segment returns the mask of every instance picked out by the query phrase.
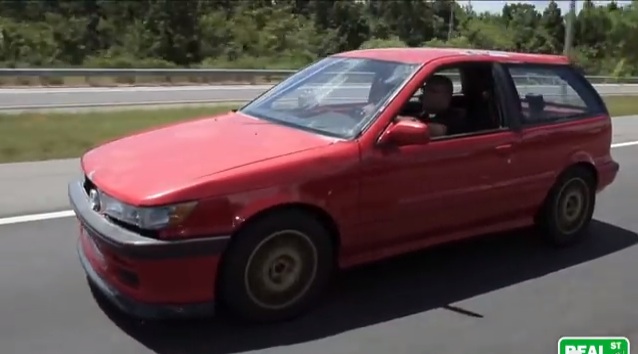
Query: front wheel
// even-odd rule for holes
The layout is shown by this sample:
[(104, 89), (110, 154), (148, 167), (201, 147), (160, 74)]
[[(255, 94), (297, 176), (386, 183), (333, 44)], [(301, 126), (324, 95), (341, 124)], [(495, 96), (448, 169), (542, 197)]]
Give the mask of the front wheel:
[(591, 221), (595, 207), (596, 195), (595, 179), (591, 172), (581, 168), (574, 168), (561, 176), (551, 190), (539, 216), (538, 225), (543, 236), (550, 244), (560, 247), (570, 245), (586, 237), (586, 229)]
[(300, 315), (316, 300), (328, 282), (333, 268), (333, 250), (330, 234), (316, 219), (298, 211), (286, 211), (256, 220), (235, 236), (233, 242), (225, 255), (220, 275), (219, 287), (221, 299), (231, 313), (251, 322), (269, 322), (288, 319)]

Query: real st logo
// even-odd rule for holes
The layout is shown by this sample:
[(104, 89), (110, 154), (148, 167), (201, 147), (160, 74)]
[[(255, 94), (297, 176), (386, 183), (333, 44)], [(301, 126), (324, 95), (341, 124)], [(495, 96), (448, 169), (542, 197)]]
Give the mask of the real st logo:
[(578, 346), (574, 345), (569, 345), (564, 349), (566, 349), (566, 353), (564, 354), (603, 354), (604, 352), (603, 346), (601, 344), (597, 347), (593, 346), (581, 345)]
[(558, 354), (630, 354), (630, 347), (629, 340), (624, 337), (564, 337), (559, 340), (558, 347)]

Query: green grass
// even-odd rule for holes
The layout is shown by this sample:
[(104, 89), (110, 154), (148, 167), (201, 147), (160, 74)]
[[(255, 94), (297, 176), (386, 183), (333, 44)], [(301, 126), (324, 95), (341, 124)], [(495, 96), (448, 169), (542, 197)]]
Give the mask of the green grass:
[[(0, 115), (0, 163), (26, 161), (35, 161), (61, 158), (78, 157), (86, 150), (105, 141), (154, 126), (226, 112), (240, 105), (238, 104), (231, 106), (196, 107), (152, 110), (141, 110), (79, 113), (31, 113)], [(605, 99), (612, 116), (618, 116), (638, 114), (638, 96), (612, 96)]]
[(638, 115), (638, 96), (609, 96), (604, 98), (606, 103), (612, 117), (624, 116), (631, 115)]
[(198, 118), (218, 113), (226, 112), (240, 105), (232, 106), (206, 106), (169, 109), (74, 113), (42, 113), (38, 112), (0, 115), (0, 163), (26, 161), (33, 161), (77, 157), (87, 150), (101, 143), (133, 132), (168, 123), (184, 120)]

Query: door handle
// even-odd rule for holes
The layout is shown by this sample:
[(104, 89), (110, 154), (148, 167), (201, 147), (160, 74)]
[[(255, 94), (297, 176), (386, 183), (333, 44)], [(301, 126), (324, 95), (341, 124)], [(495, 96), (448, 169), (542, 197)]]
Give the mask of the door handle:
[(506, 144), (499, 145), (495, 147), (495, 151), (500, 154), (505, 154), (507, 153), (512, 149), (513, 145), (513, 144), (508, 143)]

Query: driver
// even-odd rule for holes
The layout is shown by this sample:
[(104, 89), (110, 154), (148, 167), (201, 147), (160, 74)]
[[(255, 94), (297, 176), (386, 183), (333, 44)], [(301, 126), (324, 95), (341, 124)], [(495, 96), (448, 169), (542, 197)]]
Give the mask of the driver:
[(439, 75), (434, 75), (427, 79), (423, 87), (422, 106), (422, 112), (416, 117), (398, 117), (399, 119), (404, 118), (415, 118), (427, 124), (432, 137), (436, 137), (446, 135), (452, 135), (464, 133), (468, 131), (465, 116), (461, 110), (455, 109), (450, 106), (453, 93), (453, 83), (447, 76)]
[[(432, 137), (465, 133), (469, 130), (464, 112), (461, 110), (450, 107), (453, 91), (453, 83), (447, 76), (439, 75), (434, 75), (427, 79), (423, 87), (422, 107), (422, 111), (417, 117), (403, 116), (398, 116), (397, 119), (417, 119), (427, 124)], [(370, 103), (362, 108), (364, 115), (369, 113), (375, 108), (375, 103)]]

